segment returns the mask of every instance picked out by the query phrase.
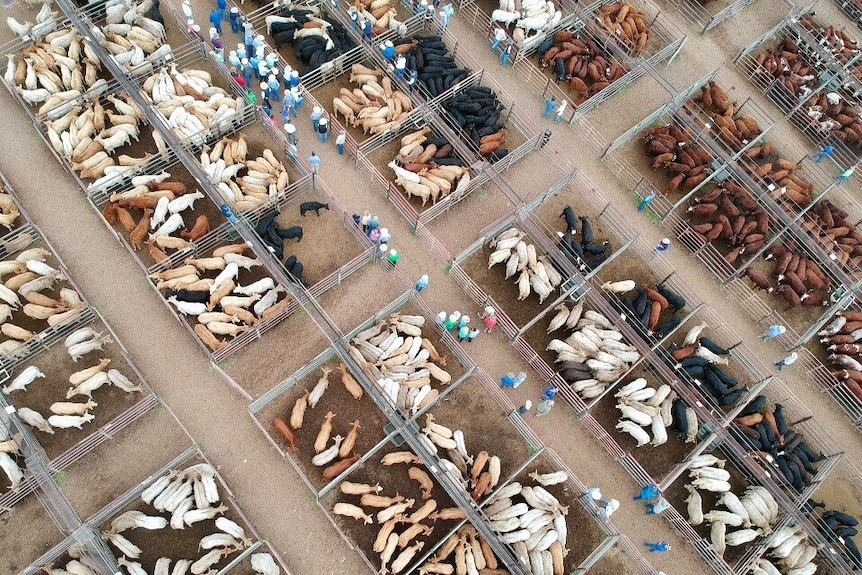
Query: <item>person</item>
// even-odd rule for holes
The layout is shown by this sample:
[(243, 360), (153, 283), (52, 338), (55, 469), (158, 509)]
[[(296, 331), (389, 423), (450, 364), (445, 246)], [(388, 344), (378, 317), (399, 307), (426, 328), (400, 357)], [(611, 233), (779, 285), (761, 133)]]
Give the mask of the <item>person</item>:
[(424, 21), (424, 29), (428, 30), (432, 28), (435, 11), (435, 7), (432, 1), (432, 4), (428, 4), (425, 6)]
[[(378, 229), (374, 229), (369, 232), (368, 236), (372, 243), (376, 244), (381, 241), (380, 240), (381, 236), (380, 230)], [(386, 242), (380, 242), (382, 243), (388, 243)]]
[(231, 29), (232, 33), (239, 33), (241, 29), (241, 24), (239, 12), (238, 8), (234, 6), (230, 10), (228, 16)]
[(298, 118), (302, 107), (304, 104), (304, 99), (301, 94), (298, 88), (292, 87), (290, 91), (294, 98), (294, 106), (292, 112), (295, 118)]
[(412, 69), (408, 69), (406, 79), (409, 88), (410, 88), (411, 92), (415, 92), (417, 87), (418, 75), (416, 71)]
[(440, 311), (435, 318), (435, 324), (442, 327), (446, 320), (448, 314), (444, 311)]
[(558, 387), (555, 385), (550, 385), (545, 391), (543, 395), (543, 399), (555, 399), (555, 397), (558, 392)]
[(386, 40), (381, 47), (382, 52), (384, 57), (390, 62), (392, 62), (396, 55), (396, 50), (393, 43), (389, 40)]
[(371, 219), (369, 223), (369, 227), (371, 230), (380, 228), (380, 223), (379, 219), (376, 215), (372, 215)]
[(319, 141), (322, 143), (327, 143), (329, 138), (328, 126), (328, 122), (327, 118), (323, 117), (319, 121), (318, 125)]
[(314, 106), (312, 110), (311, 117), (311, 121), (315, 132), (318, 132), (319, 128), (319, 121), (323, 116), (323, 112), (322, 108), (318, 106)]
[(477, 328), (473, 328), (469, 331), (468, 336), (468, 342), (472, 342), (480, 333), (480, 330)]
[(554, 118), (554, 124), (560, 124), (562, 120), (565, 111), (567, 107), (567, 101), (563, 100), (559, 105), (556, 111), (556, 114)]
[(495, 54), (500, 47), (502, 43), (508, 39), (508, 37), (504, 29), (499, 27), (495, 27), (493, 39), (492, 40), (491, 53)]
[(447, 332), (451, 332), (457, 325), (460, 318), (461, 314), (458, 310), (452, 312), (444, 323), (444, 327)]
[(514, 388), (515, 380), (515, 373), (509, 372), (500, 378), (501, 384), (501, 388)]
[(512, 40), (507, 40), (506, 44), (501, 53), (500, 60), (503, 67), (507, 66), (510, 62), (511, 52), (514, 44)]
[(298, 139), (296, 133), (296, 129), (295, 125), (291, 123), (288, 119), (284, 125), (284, 130), (287, 136), (288, 142), (293, 145), (298, 145)]
[(470, 322), (470, 318), (466, 315), (462, 315), (462, 316), (459, 320), (459, 321), (458, 325), (459, 329), (466, 326)]
[(309, 163), (312, 169), (312, 173), (315, 175), (319, 173), (320, 160), (319, 156), (317, 156), (315, 152), (312, 152), (309, 159)]
[(241, 60), (242, 66), (242, 73), (244, 78), (245, 86), (250, 88), (251, 84), (252, 76), (252, 68), (248, 57)]
[(373, 24), (370, 19), (365, 19), (363, 26), (363, 39), (369, 41), (367, 42), (372, 42), (373, 30)]
[(352, 23), (352, 30), (355, 34), (357, 32), (357, 28), (359, 16), (358, 9), (357, 11), (356, 7), (351, 5), (348, 10), (349, 17)]
[(388, 251), (388, 245), (384, 243), (381, 243), (378, 247), (378, 257), (379, 259), (383, 259), (386, 255)]
[(450, 18), (449, 13), (444, 9), (439, 12), (440, 24), (439, 22), (438, 33), (441, 36), (443, 32), (448, 29)]
[(239, 68), (241, 64), (241, 61), (238, 56), (236, 50), (229, 51), (227, 60), (230, 65), (235, 68)]
[(365, 210), (360, 220), (363, 233), (367, 234), (369, 230), (371, 218), (371, 213), (367, 210)]
[(230, 72), (233, 79), (240, 87), (245, 88), (246, 85), (245, 80), (236, 67), (231, 67)]
[(336, 138), (335, 142), (339, 155), (344, 155), (344, 151), (346, 139), (346, 132), (342, 130)]
[(258, 100), (256, 95), (249, 84), (246, 88), (246, 97), (249, 103), (253, 106), (255, 106)]
[(286, 90), (284, 96), (282, 100), (283, 109), (282, 114), (285, 120), (285, 121), (289, 121), (291, 111), (295, 102), (294, 96), (290, 91)]
[(778, 371), (782, 371), (786, 367), (791, 365), (798, 359), (798, 355), (796, 351), (792, 351), (791, 353), (781, 360), (775, 364)]
[(400, 260), (401, 256), (395, 249), (391, 249), (387, 258), (390, 268), (394, 269), (397, 265), (398, 261)]
[(423, 274), (419, 279), (416, 284), (415, 289), (418, 293), (422, 292), (429, 284), (429, 279), (427, 274)]
[(670, 246), (670, 240), (667, 238), (663, 238), (658, 245), (654, 249), (654, 251), (657, 255), (663, 253), (669, 250)]
[(550, 128), (546, 128), (542, 135), (539, 147), (544, 148), (546, 144), (550, 141), (552, 134), (552, 132)]
[(220, 37), (220, 36), (217, 30), (214, 26), (210, 26), (208, 30), (209, 40), (211, 43), (216, 39)]
[(361, 218), (359, 214), (355, 213), (352, 216), (352, 218), (354, 222), (354, 224), (358, 227), (360, 226), (360, 222)]
[(405, 77), (406, 64), (407, 64), (406, 58), (403, 54), (399, 54), (396, 59), (395, 66), (395, 79), (399, 81), (404, 81)]
[(769, 327), (764, 333), (759, 336), (765, 342), (780, 336), (786, 333), (786, 327), (778, 324), (774, 324)]
[(644, 544), (651, 553), (664, 553), (668, 552), (671, 548), (670, 544), (665, 541), (661, 541), (656, 543), (646, 542)]
[(523, 384), (526, 379), (527, 375), (525, 372), (520, 372), (515, 376), (514, 381), (513, 388), (517, 388), (521, 385)]
[(592, 487), (587, 489), (586, 493), (589, 503), (593, 505), (597, 505), (602, 499), (602, 495), (599, 487)]
[(247, 53), (250, 55), (254, 53), (254, 42), (256, 34), (252, 25), (250, 22), (247, 21), (243, 23), (244, 30), (243, 31), (243, 39)]
[(458, 328), (458, 338), (459, 342), (464, 342), (468, 337), (470, 329), (467, 325)]
[(267, 84), (270, 95), (270, 98), (276, 101), (280, 100), (280, 89), (281, 85), (277, 78), (278, 70), (276, 69), (272, 69), (270, 74), (267, 79)]
[(252, 43), (255, 51), (261, 51), (266, 47), (266, 42), (264, 36), (260, 34), (254, 36)]
[(553, 96), (547, 99), (544, 110), (541, 115), (543, 118), (550, 119), (553, 113), (558, 106), (556, 98)]
[(844, 183), (852, 176), (855, 171), (856, 165), (850, 167), (840, 174), (840, 175), (833, 178), (835, 182), (839, 184), (839, 185)]
[(834, 151), (834, 146), (828, 145), (819, 152), (813, 155), (812, 158), (815, 162), (819, 164), (821, 162), (825, 159), (831, 156)]
[(292, 67), (287, 63), (283, 72), (283, 82), (285, 91), (288, 91), (291, 87), (290, 81), (291, 79)]
[(647, 503), (646, 505), (647, 511), (646, 515), (649, 516), (657, 515), (670, 508), (670, 503), (665, 499), (661, 497), (655, 503)]
[(216, 9), (212, 11), (209, 17), (209, 21), (215, 29), (220, 36), (222, 33), (222, 24), (223, 14), (221, 10)]
[(634, 497), (633, 500), (638, 501), (648, 501), (654, 499), (660, 495), (661, 491), (655, 483), (652, 483), (642, 488), (638, 496)]
[(641, 200), (636, 211), (640, 212), (644, 211), (655, 198), (655, 194), (650, 193), (645, 197)]
[(542, 400), (537, 407), (536, 412), (537, 410), (536, 416), (540, 416), (547, 415), (551, 410), (554, 404), (554, 400)]
[(609, 520), (615, 511), (619, 508), (620, 504), (618, 500), (614, 499), (611, 499), (606, 501), (602, 500), (603, 507), (599, 509), (598, 514), (606, 520)]
[(273, 112), (272, 107), (270, 100), (267, 98), (265, 98), (263, 104), (261, 107), (261, 111), (271, 120), (273, 116)]
[(248, 58), (248, 53), (244, 44), (240, 43), (237, 46), (237, 51), (236, 49), (237, 57), (241, 60)]
[(222, 64), (225, 63), (223, 43), (220, 38), (216, 38), (212, 40), (213, 50), (211, 54), (215, 60)]
[(192, 27), (194, 24), (194, 18), (193, 14), (190, 0), (184, 0), (181, 6), (182, 11), (185, 17), (187, 24), (187, 28), (188, 32), (192, 32)]
[(483, 316), (484, 323), (485, 327), (485, 333), (491, 333), (496, 326), (497, 322), (496, 317), (492, 314)]
[(523, 406), (519, 407), (517, 411), (518, 415), (522, 417), (525, 415), (531, 410), (532, 406), (532, 401), (527, 399), (523, 405)]
[(199, 25), (193, 24), (191, 27), (191, 33), (195, 35), (201, 42), (203, 42), (203, 38), (201, 34), (201, 29)]

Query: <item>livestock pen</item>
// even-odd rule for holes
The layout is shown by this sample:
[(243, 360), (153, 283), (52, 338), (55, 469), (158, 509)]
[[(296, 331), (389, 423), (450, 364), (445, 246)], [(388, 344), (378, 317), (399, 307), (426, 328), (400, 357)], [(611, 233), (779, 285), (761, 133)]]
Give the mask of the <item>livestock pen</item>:
[[(463, 384), (446, 398), (433, 405), (428, 413), (415, 423), (417, 427), (433, 414), (433, 423), (463, 432), (467, 454), (478, 457), (480, 451), (500, 459), (501, 478), (510, 475), (531, 461), (542, 449), (541, 443), (523, 424), (517, 425), (518, 415), (506, 417), (496, 409), (491, 398), (479, 390), (470, 388), (476, 384), (471, 383)], [(431, 485), (422, 484), (422, 489), (412, 473), (408, 476), (406, 464), (389, 462), (403, 447), (403, 439), (396, 435), (388, 442), (354, 469), (344, 478), (352, 483), (379, 483), (383, 489), (380, 495), (387, 496), (396, 493), (415, 503), (405, 510), (405, 515), (418, 509), (432, 499), (437, 503), (432, 508), (443, 515), (437, 518), (432, 512), (433, 527), (424, 538), (421, 557), (417, 552), (416, 562), (409, 561), (415, 568), (422, 564), (430, 552), (463, 522), (464, 517), (449, 519), (444, 511), (458, 509), (433, 479), (439, 474), (434, 468), (428, 469)], [(372, 551), (377, 529), (369, 529), (354, 520), (334, 514), (329, 515), (338, 528), (344, 531), (373, 569), (378, 570), (379, 560)], [(341, 485), (334, 484), (321, 496), (320, 503), (328, 511), (337, 502), (355, 502), (355, 497), (342, 492)], [(451, 466), (439, 469), (450, 469), (449, 474), (470, 478), (469, 463), (463, 472)], [(484, 499), (483, 492), (474, 490), (474, 498), (480, 502)], [(475, 478), (467, 488), (467, 494), (476, 484)], [(457, 460), (455, 455), (441, 456), (440, 458)], [(482, 413), (483, 417), (474, 417), (473, 413)]]
[[(667, 4), (681, 15), (695, 31), (702, 35), (707, 33), (754, 4), (756, 0), (734, 0), (733, 2), (721, 3), (700, 2), (696, 0), (668, 0)], [(786, 1), (787, 10), (793, 9), (793, 3)]]
[[(811, 10), (812, 6), (804, 6), (791, 11), (787, 18), (740, 51), (733, 60), (734, 65), (768, 98), (783, 112), (786, 118), (820, 149), (831, 146), (834, 150), (829, 161), (835, 163), (838, 173), (858, 162), (861, 150), (858, 137), (847, 134), (847, 130), (854, 131), (860, 120), (857, 113), (850, 117), (848, 127), (833, 124), (831, 116), (822, 122), (810, 113), (814, 105), (830, 91), (835, 91), (851, 103), (859, 101), (859, 80), (847, 69), (855, 64), (859, 56), (845, 63), (839, 62), (800, 22)], [(784, 83), (783, 78), (763, 65), (769, 55), (788, 40), (795, 48), (801, 63), (815, 71), (815, 77), (808, 85), (790, 86)], [(859, 173), (852, 178), (858, 184)]]
[[(290, 573), (279, 556), (261, 538), (241, 509), (229, 487), (200, 450), (195, 445), (182, 453), (164, 467), (128, 491), (86, 520), (85, 528), (96, 536), (107, 531), (113, 520), (123, 513), (132, 510), (139, 510), (151, 516), (161, 517), (166, 521), (171, 518), (171, 511), (162, 511), (166, 515), (161, 515), (141, 497), (145, 491), (162, 478), (183, 477), (182, 470), (195, 468), (195, 473), (207, 474), (213, 481), (211, 497), (219, 507), (206, 509), (215, 510), (208, 518), (187, 526), (181, 530), (173, 525), (154, 530), (138, 529), (126, 536), (141, 549), (140, 558), (134, 558), (149, 571), (159, 558), (166, 557), (175, 561), (201, 559), (204, 555), (198, 545), (202, 537), (214, 531), (211, 519), (217, 516), (229, 519), (243, 530), (242, 545), (230, 548), (233, 552), (223, 554), (212, 565), (219, 565), (219, 573), (235, 573), (239, 575), (252, 575), (247, 558), (253, 553), (269, 553), (280, 568)], [(115, 573), (119, 570), (115, 558), (125, 553), (114, 555), (109, 543), (103, 543), (102, 549)]]
[[(427, 199), (409, 195), (394, 182), (398, 174), (393, 175), (393, 171), (389, 164), (397, 159), (401, 147), (400, 138), (410, 136), (418, 131), (427, 131), (424, 137), (429, 141), (436, 139), (441, 135), (434, 122), (428, 122), (426, 112), (416, 108), (396, 130), (386, 132), (364, 142), (357, 148), (356, 157), (357, 166), (371, 179), (375, 187), (379, 186), (384, 194), (403, 217), (415, 227), (420, 224), (426, 224), (447, 211), (481, 187), (495, 171), (493, 165), (477, 173), (471, 166), (472, 156), (468, 158), (462, 156), (463, 150), (454, 149), (448, 158), (459, 160), (466, 174), (449, 184), (450, 192), (437, 199), (432, 198), (430, 204)], [(460, 178), (466, 178), (468, 183), (460, 186)]]
[[(452, 259), (448, 272), (476, 303), (482, 306), (492, 305), (501, 328), (509, 338), (515, 337), (519, 330), (544, 310), (552, 309), (557, 299), (575, 292), (584, 285), (585, 281), (575, 265), (566, 258), (546, 231), (532, 222), (535, 209), (548, 197), (568, 183), (566, 179), (529, 204), (520, 206), (514, 214), (510, 215), (480, 231), (478, 240)], [(491, 253), (496, 253), (490, 245), (499, 235), (517, 227), (519, 237), (523, 234), (524, 242), (532, 245), (537, 255), (542, 255), (544, 266), (552, 266), (562, 281), (551, 284), (549, 293), (532, 295), (528, 284), (525, 290), (516, 285), (516, 278), (505, 280), (502, 276), (507, 273), (507, 261), (514, 252), (510, 247), (507, 257), (490, 267), (488, 258)], [(528, 277), (522, 265), (522, 277)], [(500, 286), (501, 281), (508, 285)]]

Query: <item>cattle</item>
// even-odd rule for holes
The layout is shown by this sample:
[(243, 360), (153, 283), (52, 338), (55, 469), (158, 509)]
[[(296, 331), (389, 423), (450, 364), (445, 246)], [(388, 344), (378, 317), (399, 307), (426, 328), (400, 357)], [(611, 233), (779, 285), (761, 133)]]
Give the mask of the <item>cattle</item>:
[(324, 209), (329, 210), (329, 204), (315, 201), (301, 202), (300, 209), (301, 216), (305, 216), (308, 211), (314, 211), (319, 218), (319, 210)]
[(290, 239), (297, 239), (298, 242), (300, 242), (303, 236), (303, 228), (300, 226), (293, 226), (289, 228), (283, 228), (276, 230), (276, 233), (280, 238), (285, 240)]

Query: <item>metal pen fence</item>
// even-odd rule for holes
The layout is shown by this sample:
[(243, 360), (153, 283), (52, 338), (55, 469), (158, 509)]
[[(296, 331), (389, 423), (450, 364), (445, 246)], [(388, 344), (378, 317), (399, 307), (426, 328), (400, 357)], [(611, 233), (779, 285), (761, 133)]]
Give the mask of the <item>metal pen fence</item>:
[[(840, 86), (843, 69), (831, 69), (824, 64), (831, 58), (799, 23), (800, 19), (812, 10), (813, 4), (791, 10), (787, 18), (740, 51), (733, 60), (734, 65), (742, 71), (761, 92), (783, 111), (785, 115), (811, 142), (820, 147), (833, 146), (832, 160), (843, 170), (857, 162), (860, 156), (860, 150), (849, 146), (835, 137), (830, 128), (824, 129), (817, 120), (808, 115), (807, 104), (812, 97), (825, 91), (836, 89), (842, 91)], [(812, 56), (825, 65), (808, 63), (821, 70), (817, 85), (812, 89), (800, 90), (797, 94), (792, 93), (780, 79), (766, 69), (758, 60), (759, 54), (780, 44), (785, 37), (790, 38), (800, 47), (803, 54)]]
[[(101, 539), (99, 533), (113, 517), (140, 497), (141, 493), (154, 482), (172, 471), (198, 463), (203, 463), (215, 468), (197, 446), (193, 445), (162, 468), (140, 483), (136, 485), (88, 518), (83, 527), (92, 534), (92, 540), (100, 543), (101, 552), (112, 569), (109, 573), (118, 574), (120, 570), (112, 553)], [(221, 503), (229, 508), (232, 515), (236, 517), (238, 523), (253, 542), (244, 549), (226, 565), (219, 570), (217, 575), (224, 575), (234, 570), (254, 552), (266, 551), (270, 553), (278, 566), (290, 575), (290, 572), (278, 553), (266, 543), (238, 504), (235, 496), (221, 475), (216, 470), (215, 475)]]

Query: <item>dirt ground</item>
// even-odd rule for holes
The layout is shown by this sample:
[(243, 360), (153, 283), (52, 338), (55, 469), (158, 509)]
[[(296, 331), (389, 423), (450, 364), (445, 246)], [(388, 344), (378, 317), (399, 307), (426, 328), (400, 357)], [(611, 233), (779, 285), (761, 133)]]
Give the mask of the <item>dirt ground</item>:
[[(135, 384), (140, 383), (124, 360), (116, 343), (106, 343), (101, 351), (91, 352), (74, 364), (62, 342), (58, 342), (49, 350), (31, 358), (12, 373), (13, 379), (29, 365), (35, 365), (45, 374), (45, 378), (35, 380), (26, 391), (11, 392), (10, 399), (16, 408), (28, 407), (38, 412), (46, 419), (53, 414), (48, 407), (57, 401), (83, 403), (87, 401), (86, 396), (78, 395), (68, 398), (66, 392), (72, 387), (67, 379), (73, 373), (97, 365), (101, 359), (106, 358), (112, 361), (105, 370), (117, 369)], [(92, 393), (93, 400), (99, 404), (90, 411), (96, 417), (89, 423), (84, 423), (82, 431), (75, 428), (54, 430), (54, 435), (31, 428), (50, 459), (54, 459), (86, 437), (115, 418), (143, 398), (146, 391), (128, 393), (113, 385), (105, 384)], [(88, 324), (98, 331), (104, 333), (97, 323)]]
[[(571, 574), (606, 536), (601, 528), (585, 509), (579, 499), (579, 495), (571, 482), (567, 482), (544, 487), (549, 492), (558, 499), (562, 505), (568, 507), (566, 518), (568, 538), (564, 549), (571, 550), (564, 558), (564, 571)], [(560, 471), (543, 455), (541, 454), (513, 480), (524, 486), (535, 486), (539, 484), (529, 476), (533, 473), (544, 474)], [(514, 503), (523, 502), (519, 496), (512, 499)]]
[(360, 423), (358, 438), (353, 453), (362, 456), (386, 437), (384, 426), (389, 422), (366, 393), (358, 400), (354, 399), (341, 382), (340, 362), (336, 360), (326, 363), (303, 380), (299, 381), (274, 400), (256, 416), (272, 439), (289, 453), (288, 447), (271, 425), (273, 418), (280, 417), (289, 424), (295, 403), (314, 387), (323, 375), (323, 368), (332, 370), (328, 377), (329, 383), (326, 391), (317, 406), (306, 408), (302, 428), (294, 430), (298, 454), (290, 454), (315, 489), (319, 491), (330, 482), (322, 479), (322, 472), (329, 466), (314, 466), (311, 461), (315, 454), (314, 445), (322, 424), (329, 413), (334, 413), (331, 423), (330, 441), (325, 445), (329, 449), (337, 435), (345, 439), (356, 421)]
[[(408, 476), (409, 464), (397, 464), (386, 467), (381, 462), (384, 456), (392, 452), (410, 451), (406, 445), (398, 447), (386, 443), (382, 448), (347, 477), (346, 481), (373, 485), (380, 484), (383, 488), (379, 495), (390, 497), (399, 495), (404, 497), (405, 502), (413, 498), (414, 504), (406, 513), (411, 513), (424, 504), (419, 483)], [(333, 514), (333, 520), (339, 528), (377, 570), (380, 566), (379, 555), (373, 551), (372, 546), (379, 530), (378, 523), (375, 516), (374, 525), (366, 525), (361, 521)], [(424, 553), (445, 537), (460, 522), (451, 520), (433, 520), (433, 532), (425, 537), (419, 536), (412, 542), (425, 541)], [(342, 494), (339, 488), (335, 488), (322, 498), (320, 503), (330, 514), (337, 501), (359, 505), (359, 496)], [(429, 497), (437, 502), (437, 511), (455, 506), (436, 481), (435, 482)], [(376, 515), (378, 509), (366, 508), (368, 515)], [(418, 467), (425, 467), (420, 463)]]
[(348, 221), (353, 225), (348, 215), (343, 213), (334, 205), (328, 209), (320, 209), (318, 215), (313, 212), (307, 212), (304, 217), (300, 213), (300, 203), (311, 201), (327, 203), (329, 199), (321, 190), (310, 190), (282, 207), (280, 214), (275, 220), (281, 228), (289, 228), (293, 226), (301, 226), (303, 230), (302, 240), (285, 240), (284, 245), (284, 262), (294, 255), (303, 266), (303, 281), (312, 286), (322, 280), (361, 253), (364, 248), (346, 226)]
[[(621, 418), (621, 412), (616, 406), (619, 400), (614, 395), (622, 386), (639, 377), (646, 378), (651, 388), (657, 389), (662, 382), (642, 369), (638, 369), (607, 393), (600, 401), (590, 408), (589, 412), (613, 438), (624, 451), (632, 454), (653, 479), (659, 482), (673, 470), (693, 448), (695, 444), (688, 444), (678, 438), (678, 434), (671, 426), (666, 429), (668, 437), (667, 442), (660, 446), (647, 445), (637, 448), (636, 442), (630, 435), (614, 428)], [(645, 428), (652, 440), (653, 434), (650, 427)]]
[[(207, 361), (186, 333), (159, 304), (126, 251), (116, 245), (87, 205), (85, 199), (52, 160), (12, 100), (3, 95), (0, 115), (8, 129), (21, 136), (0, 146), (0, 165), (20, 192), (29, 211), (54, 240), (88, 296), (106, 312), (150, 382), (215, 461), (236, 492), (242, 506), (299, 575), (312, 572), (357, 573), (365, 569), (307, 497), (299, 477), (284, 471), (284, 464), (247, 417), (247, 401), (230, 392), (209, 372)], [(376, 195), (355, 185), (358, 176), (347, 160), (337, 157), (333, 146), (321, 150), (324, 176), (351, 212), (374, 207), (386, 219), (404, 257), (399, 267), (411, 284), (422, 272), (431, 275), (428, 301), (432, 309), (472, 309), (463, 294), (445, 276), (443, 263), (433, 263), (423, 242), (411, 235), (393, 210)], [(726, 65), (728, 58), (787, 12), (777, 0), (763, 0), (705, 37), (691, 35), (679, 61), (661, 70), (677, 88), (689, 84), (717, 65)], [(591, 484), (599, 484), (622, 501), (637, 488), (578, 425), (573, 425), (566, 410), (559, 407), (546, 418), (528, 418), (530, 426)], [(552, 126), (556, 135), (544, 152), (512, 168), (506, 176), (527, 197), (543, 191), (543, 179), (556, 177), (551, 164), (562, 144), (601, 185), (602, 191), (620, 205), (630, 205), (629, 194), (600, 166), (576, 131)], [(272, 380), (261, 387), (267, 390), (281, 379), (276, 373), (290, 374), (327, 346), (312, 346), (304, 359), (296, 348), (316, 339), (313, 326), (292, 324), (292, 337), (273, 338), (259, 356), (247, 355), (241, 379), (255, 383)], [(512, 209), (504, 197), (490, 191), (472, 196), (435, 222), (432, 231), (453, 254), (474, 241), (476, 231)], [(668, 557), (649, 556), (650, 564), (667, 572), (700, 573), (704, 565), (661, 519), (643, 519), (642, 508), (624, 504), (613, 520), (639, 544), (645, 538), (665, 537), (675, 545)], [(791, 370), (781, 375), (855, 461), (862, 452), (858, 436), (834, 404), (804, 379), (804, 373)], [(364, 318), (392, 298), (379, 297), (381, 278), (375, 266), (374, 273), (361, 272), (336, 293), (338, 316), (348, 323), (364, 307)], [(486, 39), (455, 16), (451, 27), (467, 45), (477, 46), (475, 57), (514, 94), (534, 103), (536, 118), (542, 107), (537, 95), (487, 54)], [(664, 255), (709, 303), (723, 312), (734, 309), (732, 300), (681, 247)], [(471, 356), (494, 373), (522, 368), (523, 364), (499, 335), (482, 335), (470, 350)], [(633, 123), (646, 114), (637, 97), (643, 79), (611, 106), (603, 106), (591, 113), (591, 120), (604, 128)], [(858, 493), (859, 472), (853, 466), (841, 467), (817, 493), (831, 506), (858, 513), (858, 503), (847, 493)], [(784, 351), (755, 340), (761, 328), (738, 313), (726, 314), (757, 355), (771, 360)], [(511, 393), (513, 401), (535, 400), (541, 389), (531, 373), (528, 383)], [(104, 449), (105, 460), (122, 469), (124, 460), (139, 458), (136, 450)], [(631, 213), (646, 240), (655, 242), (663, 233)], [(2, 555), (24, 560), (31, 547), (22, 545), (17, 537), (6, 539), (19, 553)], [(163, 441), (164, 435), (156, 426), (140, 438), (153, 444)], [(30, 497), (0, 519), (14, 516), (37, 500)], [(299, 122), (300, 142), (309, 140), (311, 127)], [(833, 14), (838, 8), (824, 4), (817, 13)], [(775, 134), (800, 139), (794, 128)], [(200, 21), (209, 9), (196, 2)], [(740, 85), (748, 90), (752, 87), (743, 79)], [(31, 546), (40, 548), (37, 534)], [(304, 561), (313, 553), (315, 562)], [(281, 363), (298, 364), (287, 369)], [(329, 551), (320, 555), (321, 544)]]
[[(174, 529), (169, 526), (159, 530), (136, 528), (121, 532), (123, 536), (141, 549), (142, 553), (138, 561), (147, 572), (152, 572), (157, 560), (162, 557), (196, 560), (207, 552), (199, 548), (199, 543), (203, 537), (219, 531), (215, 526), (215, 518), (198, 522), (181, 530)], [(169, 521), (172, 515), (166, 511), (157, 511), (152, 505), (145, 503), (137, 494), (129, 503), (99, 526), (93, 526), (101, 532), (108, 531), (112, 520), (125, 512), (135, 510), (150, 516), (162, 517)], [(235, 509), (233, 500), (217, 480), (220, 500), (218, 505), (223, 505), (228, 508), (222, 516), (226, 517), (244, 528), (247, 537), (251, 537), (252, 533)], [(237, 550), (219, 560), (214, 566), (215, 570), (222, 568), (236, 556)], [(194, 464), (203, 463), (199, 458), (193, 458), (177, 468), (184, 469)], [(116, 548), (109, 542), (109, 545), (116, 554)], [(139, 491), (142, 491), (144, 486), (140, 486)]]
[(0, 515), (0, 532), (4, 551), (0, 557), (0, 569), (7, 573), (16, 573), (22, 570), (55, 545), (61, 542), (64, 537), (36, 497), (30, 496), (18, 504), (9, 511)]

